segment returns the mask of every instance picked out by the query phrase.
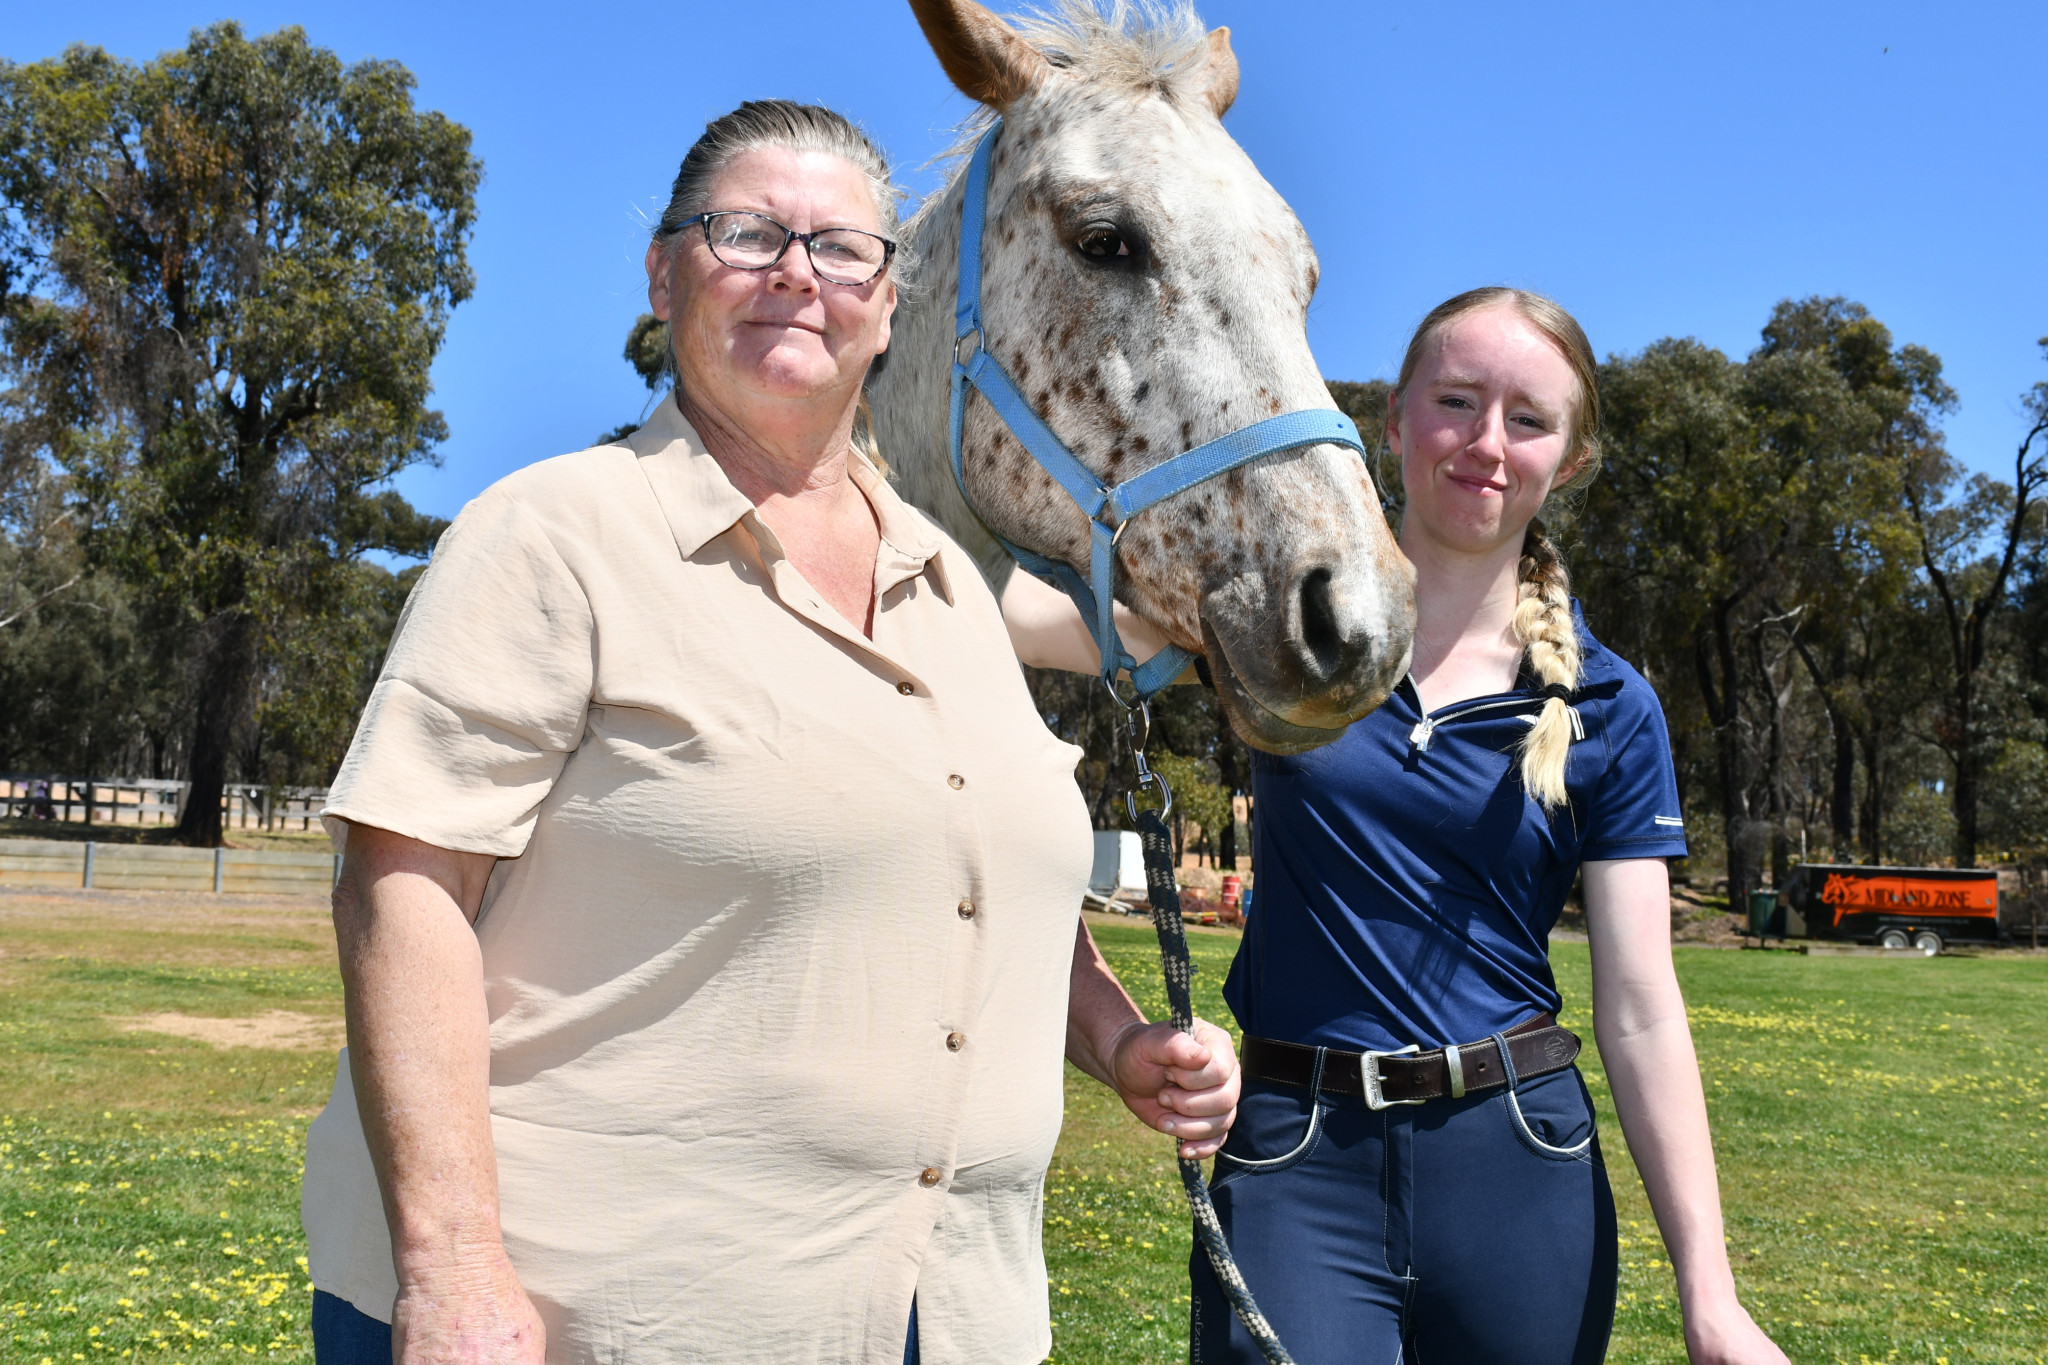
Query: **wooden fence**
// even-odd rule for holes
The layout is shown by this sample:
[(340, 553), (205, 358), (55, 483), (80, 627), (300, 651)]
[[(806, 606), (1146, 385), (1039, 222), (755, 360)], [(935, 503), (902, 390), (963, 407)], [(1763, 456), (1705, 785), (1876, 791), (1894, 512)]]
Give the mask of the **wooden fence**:
[(190, 848), (64, 840), (0, 839), (0, 885), (197, 892), (325, 895), (339, 878), (339, 853)]
[[(132, 778), (94, 779), (40, 775), (0, 774), (0, 817), (33, 818), (39, 816), (69, 823), (147, 825), (173, 825), (179, 818), (189, 784), (182, 781)], [(271, 830), (314, 829), (328, 789), (228, 783), (222, 795), (223, 822), (229, 828)]]

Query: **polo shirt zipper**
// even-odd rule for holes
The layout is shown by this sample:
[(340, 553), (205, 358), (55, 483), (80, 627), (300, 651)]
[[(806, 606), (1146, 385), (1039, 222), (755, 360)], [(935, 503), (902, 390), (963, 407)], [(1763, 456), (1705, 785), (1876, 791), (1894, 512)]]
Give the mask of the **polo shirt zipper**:
[[(1496, 710), (1528, 707), (1533, 703), (1540, 708), (1544, 698), (1521, 696), (1478, 702), (1449, 710), (1441, 714), (1422, 713), (1421, 719), (1411, 730), (1409, 738), (1412, 749), (1417, 752), (1426, 752), (1436, 728), (1441, 724), (1475, 714)], [(1419, 712), (1422, 710), (1419, 695), (1408, 680), (1404, 679), (1401, 686), (1408, 688)]]

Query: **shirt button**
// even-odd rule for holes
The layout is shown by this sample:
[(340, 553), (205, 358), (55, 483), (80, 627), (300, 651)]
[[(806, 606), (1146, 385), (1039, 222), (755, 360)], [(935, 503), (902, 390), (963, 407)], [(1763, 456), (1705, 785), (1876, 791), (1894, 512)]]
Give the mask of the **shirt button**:
[(941, 1171), (936, 1168), (928, 1167), (923, 1170), (919, 1177), (919, 1181), (922, 1186), (929, 1188), (937, 1185), (943, 1178)]
[(946, 1045), (949, 1051), (958, 1052), (964, 1047), (966, 1040), (964, 1034), (956, 1031), (948, 1034), (946, 1041)]
[(951, 774), (947, 779), (949, 786), (956, 790), (962, 789), (965, 784), (965, 779), (962, 775), (956, 774)]
[(972, 920), (977, 912), (977, 908), (971, 899), (963, 899), (958, 903), (957, 912), (962, 920)]
[(897, 685), (897, 690), (901, 695), (908, 696), (913, 695), (915, 691), (914, 685), (907, 681), (900, 681)]

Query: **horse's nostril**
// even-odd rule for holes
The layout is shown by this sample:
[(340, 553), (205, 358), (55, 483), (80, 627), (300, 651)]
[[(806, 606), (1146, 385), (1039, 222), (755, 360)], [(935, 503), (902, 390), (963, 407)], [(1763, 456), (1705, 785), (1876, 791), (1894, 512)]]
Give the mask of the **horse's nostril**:
[(1333, 576), (1329, 567), (1316, 567), (1302, 576), (1298, 587), (1300, 642), (1305, 658), (1319, 681), (1333, 678), (1342, 666), (1346, 644), (1332, 588)]

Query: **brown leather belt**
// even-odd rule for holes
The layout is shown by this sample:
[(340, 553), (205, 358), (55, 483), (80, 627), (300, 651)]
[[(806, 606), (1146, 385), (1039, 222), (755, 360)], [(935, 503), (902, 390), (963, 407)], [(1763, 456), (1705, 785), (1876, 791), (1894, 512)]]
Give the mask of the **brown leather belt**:
[[(1325, 1049), (1319, 1089), (1321, 1093), (1364, 1097), (1372, 1109), (1482, 1093), (1506, 1087), (1507, 1078), (1495, 1039), (1427, 1051), (1362, 1053)], [(1504, 1032), (1516, 1078), (1522, 1081), (1571, 1067), (1581, 1049), (1581, 1039), (1545, 1012)], [(1247, 1078), (1304, 1088), (1311, 1086), (1318, 1048), (1247, 1035), (1240, 1050), (1243, 1073)]]

